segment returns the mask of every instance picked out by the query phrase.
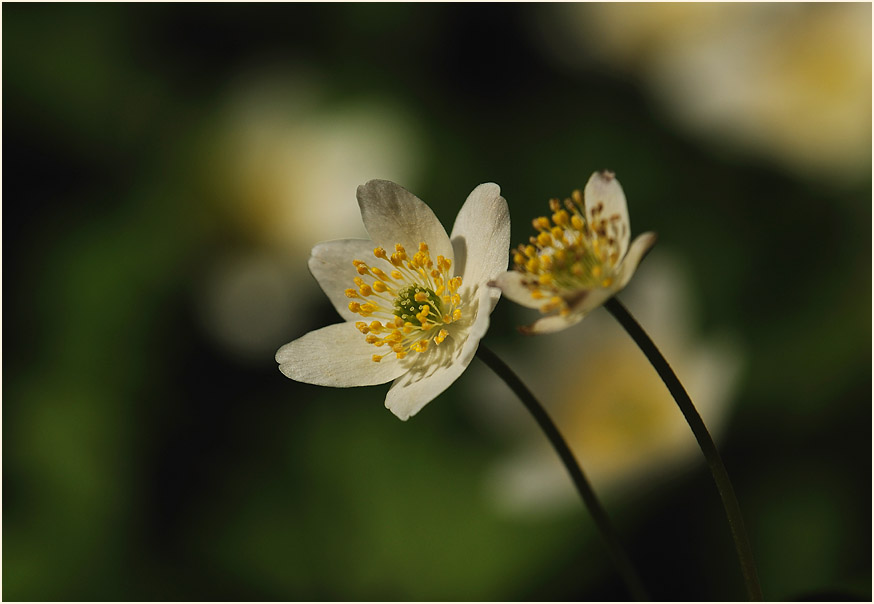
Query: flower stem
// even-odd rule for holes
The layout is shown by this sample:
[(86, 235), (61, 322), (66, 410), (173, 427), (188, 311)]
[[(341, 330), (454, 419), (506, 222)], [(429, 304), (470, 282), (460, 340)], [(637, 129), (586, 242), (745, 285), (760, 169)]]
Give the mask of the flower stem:
[(559, 455), (604, 539), (610, 554), (632, 596), (639, 601), (647, 601), (649, 598), (636, 571), (621, 544), (617, 532), (613, 527), (605, 511), (567, 444), (543, 407), (516, 374), (492, 351), (480, 343), (477, 353), (478, 357), (495, 372), (520, 399), (534, 417)]
[(647, 357), (669, 390), (687, 421), (704, 455), (716, 483), (731, 530), (749, 598), (753, 601), (763, 601), (763, 595), (759, 581), (751, 547), (735, 492), (721, 457), (703, 421), (681, 383), (664, 357), (647, 334), (618, 299), (614, 297), (605, 303), (605, 307), (623, 327)]

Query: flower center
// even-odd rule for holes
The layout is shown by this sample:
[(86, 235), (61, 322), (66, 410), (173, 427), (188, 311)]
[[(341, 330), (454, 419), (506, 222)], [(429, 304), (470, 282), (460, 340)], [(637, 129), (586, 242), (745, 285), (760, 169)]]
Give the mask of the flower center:
[[(438, 255), (436, 261), (432, 260), (426, 242), (421, 242), (417, 252), (410, 258), (401, 243), (395, 246), (395, 252), (389, 256), (383, 247), (375, 247), (373, 255), (384, 268), (369, 265), (360, 259), (352, 260), (360, 277), (353, 279), (357, 287), (345, 290), (346, 296), (353, 299), (349, 304), (349, 310), (373, 321), (356, 321), (355, 326), (365, 335), (367, 342), (377, 347), (387, 346), (399, 360), (412, 352), (425, 352), (431, 344), (440, 345), (450, 334), (448, 326), (462, 317), (462, 300), (458, 290), (462, 283), (461, 277), (450, 276), (451, 260)], [(386, 354), (373, 354), (373, 362), (380, 362)]]
[(570, 311), (566, 295), (583, 290), (608, 287), (613, 283), (614, 273), (620, 260), (620, 237), (625, 226), (617, 214), (607, 217), (602, 216), (603, 203), (591, 208), (589, 220), (585, 216), (585, 208), (582, 193), (578, 189), (562, 203), (557, 199), (550, 199), (551, 219), (545, 216), (536, 218), (531, 222), (539, 235), (530, 237), (528, 245), (520, 245), (514, 253), (515, 269), (531, 277), (522, 281), (531, 292), (532, 297), (544, 300), (541, 312), (546, 313), (556, 310), (566, 316)]

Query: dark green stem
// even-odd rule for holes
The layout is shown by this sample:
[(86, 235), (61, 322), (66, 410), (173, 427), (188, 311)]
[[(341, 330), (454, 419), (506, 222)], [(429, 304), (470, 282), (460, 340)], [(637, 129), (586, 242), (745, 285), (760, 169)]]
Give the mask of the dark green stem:
[(512, 370), (488, 348), (481, 343), (476, 355), (497, 374), (521, 400), (536, 420), (559, 455), (604, 539), (609, 552), (632, 596), (639, 601), (649, 600), (641, 581), (628, 556), (622, 547), (619, 538), (599, 500), (565, 441), (545, 410), (531, 392)]
[(720, 455), (703, 421), (681, 383), (664, 357), (643, 329), (615, 296), (606, 303), (605, 307), (624, 328), (647, 357), (667, 387), (679, 407), (691, 429), (703, 453), (717, 486), (731, 529), (749, 598), (753, 601), (763, 601), (763, 596), (751, 548), (738, 501), (732, 484)]

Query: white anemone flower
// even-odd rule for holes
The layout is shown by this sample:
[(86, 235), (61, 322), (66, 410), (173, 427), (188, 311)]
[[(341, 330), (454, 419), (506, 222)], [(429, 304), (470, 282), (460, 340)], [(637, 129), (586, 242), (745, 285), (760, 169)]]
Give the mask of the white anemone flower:
[(487, 284), (508, 267), (510, 222), (507, 205), (496, 183), (481, 184), (472, 191), (457, 216), (450, 238), (430, 208), (410, 192), (387, 180), (372, 180), (358, 188), (357, 197), (365, 227), (372, 240), (349, 239), (324, 242), (314, 246), (308, 267), (345, 322), (313, 331), (279, 349), (275, 357), (283, 374), (294, 380), (323, 386), (342, 387), (373, 385), (394, 381), (386, 396), (385, 406), (405, 421), (450, 386), (465, 371), (489, 325), (489, 317), (501, 293)]
[(515, 269), (502, 274), (494, 282), (508, 298), (521, 305), (538, 309), (547, 316), (522, 329), (523, 333), (551, 333), (575, 324), (626, 286), (641, 260), (656, 241), (656, 233), (649, 232), (639, 235), (629, 247), (630, 227), (626, 198), (621, 186), (611, 171), (593, 173), (582, 194), (578, 190), (562, 204), (558, 199), (549, 200), (553, 216), (535, 218), (531, 223), (540, 232), (526, 245), (520, 245), (514, 254)]

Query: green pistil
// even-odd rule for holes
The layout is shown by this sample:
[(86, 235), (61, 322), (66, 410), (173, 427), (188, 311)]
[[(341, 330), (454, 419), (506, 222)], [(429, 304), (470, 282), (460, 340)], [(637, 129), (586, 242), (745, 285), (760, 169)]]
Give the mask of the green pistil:
[[(427, 304), (437, 315), (442, 315), (443, 309), (442, 301), (436, 293), (428, 288), (417, 285), (410, 285), (400, 291), (394, 302), (394, 315), (401, 318), (404, 322), (408, 322), (416, 326), (422, 326), (416, 315), (422, 312), (422, 308)], [(427, 297), (427, 301), (419, 302), (415, 300), (416, 293), (424, 293)]]

